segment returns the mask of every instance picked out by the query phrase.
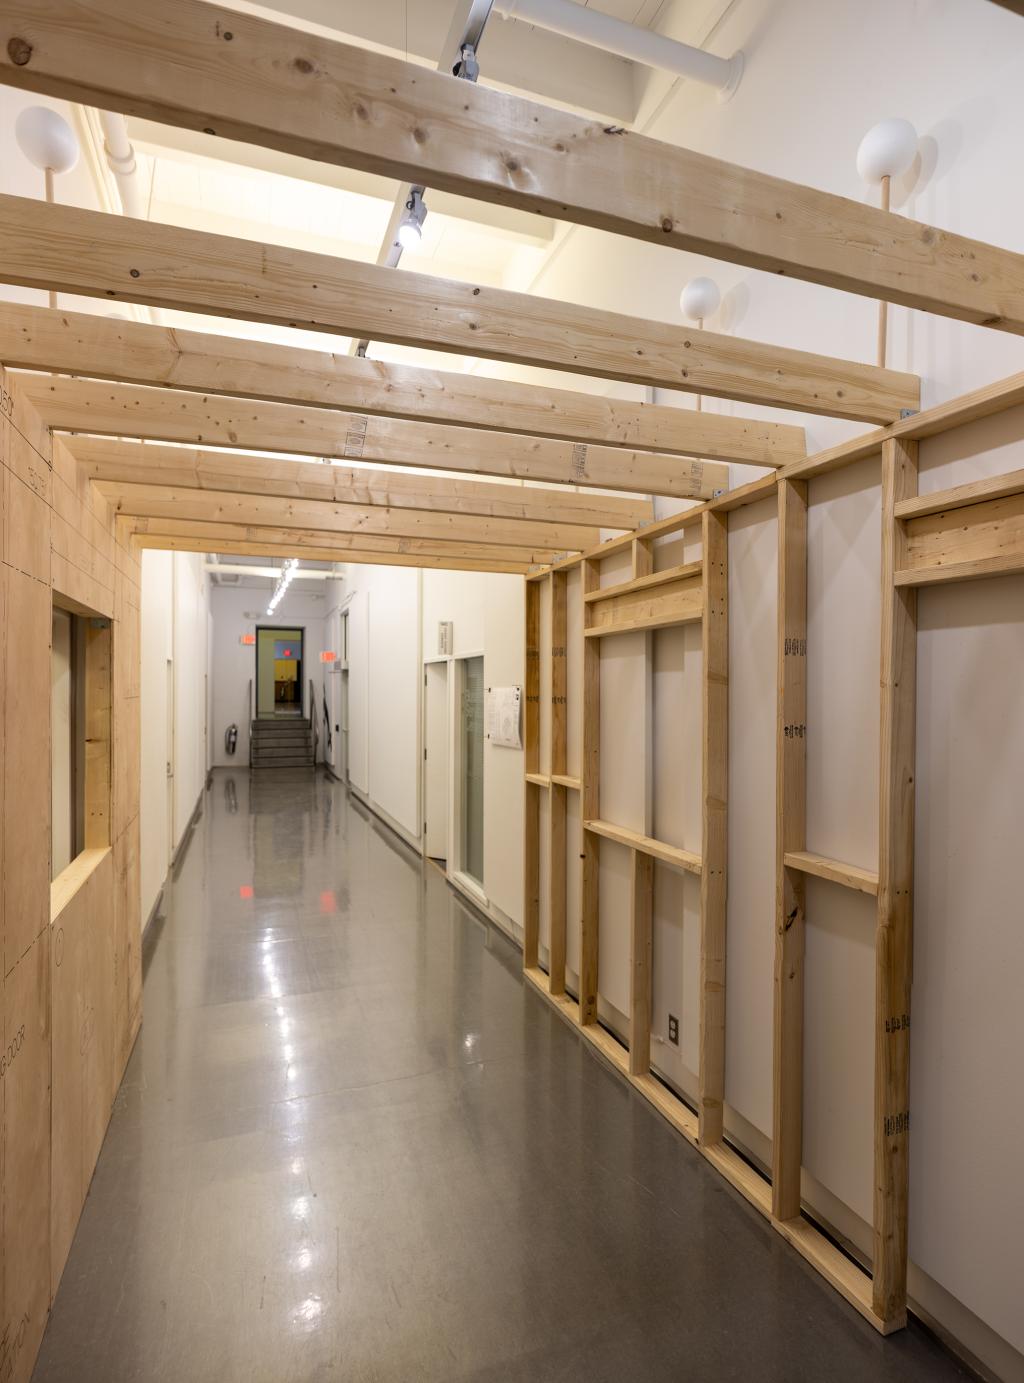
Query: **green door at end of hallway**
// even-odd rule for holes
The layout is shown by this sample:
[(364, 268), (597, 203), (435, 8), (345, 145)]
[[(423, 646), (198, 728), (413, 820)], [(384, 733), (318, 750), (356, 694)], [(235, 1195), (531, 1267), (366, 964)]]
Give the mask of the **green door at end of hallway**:
[(302, 716), (302, 682), (303, 630), (295, 628), (258, 627), (256, 651), (256, 717), (261, 718), (280, 716)]

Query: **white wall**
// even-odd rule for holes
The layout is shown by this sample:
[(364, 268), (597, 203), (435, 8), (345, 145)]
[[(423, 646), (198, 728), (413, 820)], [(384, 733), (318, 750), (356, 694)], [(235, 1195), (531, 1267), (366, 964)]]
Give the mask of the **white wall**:
[[(313, 678), (319, 707), (324, 669), (319, 657), (325, 646), (324, 622), (328, 606), (326, 590), (293, 589), (288, 590), (271, 618), (265, 614), (271, 589), (269, 584), (232, 586), (213, 583), (210, 606), (212, 618), (212, 720), (210, 744), (213, 766), (248, 767), (250, 710), (249, 685), (252, 680), (255, 699), (256, 646), (241, 643), (242, 635), (254, 635), (258, 625), (303, 629), (303, 708), (308, 715), (309, 679)], [(235, 755), (228, 755), (225, 749), (225, 732), (232, 723), (239, 727)]]
[[(437, 657), (437, 624), (449, 620), (453, 623), (455, 658), (483, 655), (485, 685), (523, 684), (523, 584), (520, 577), (426, 569), (348, 566), (343, 584), (349, 617), (350, 771), (353, 785), (413, 843), (422, 844), (422, 662)], [(523, 753), (484, 743), (484, 902), (506, 926), (522, 926), (522, 889)], [(453, 753), (456, 739), (452, 724), (448, 741)], [(455, 718), (455, 694), (451, 694), (450, 713)]]
[[(203, 788), (207, 767), (208, 615), (209, 589), (200, 555), (146, 550), (142, 556), (141, 627), (141, 693), (140, 820), (141, 840), (140, 879), (142, 919), (148, 919)], [(172, 795), (168, 790), (168, 765), (173, 766)], [(167, 702), (172, 687), (173, 730)], [(173, 795), (173, 824), (168, 820)], [(173, 736), (173, 752), (169, 740), (169, 730)]]
[[(455, 657), (484, 656), (484, 686), (524, 685), (525, 608), (522, 577), (493, 573), (481, 574), (430, 569), (423, 571), (423, 658), (436, 658), (438, 623), (452, 621)], [(490, 905), (521, 927), (523, 910), (522, 851), (524, 764), (522, 752), (493, 745), (484, 739), (484, 892)], [(448, 741), (453, 752), (457, 737), (453, 723)], [(450, 676), (449, 685), (454, 692), (454, 678)]]
[(173, 568), (174, 631), (173, 642), (174, 678), (174, 839), (180, 843), (204, 786), (207, 763), (207, 662), (208, 642), (207, 619), (208, 584), (201, 554), (176, 553)]
[(348, 565), (342, 585), (349, 618), (350, 771), (352, 784), (407, 840), (418, 845), (422, 835), (420, 800), (421, 734), (420, 573), (416, 568)]

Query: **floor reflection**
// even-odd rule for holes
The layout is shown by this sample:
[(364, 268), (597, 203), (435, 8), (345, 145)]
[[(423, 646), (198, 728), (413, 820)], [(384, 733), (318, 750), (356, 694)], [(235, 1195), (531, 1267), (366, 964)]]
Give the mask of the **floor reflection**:
[(881, 1342), (641, 1099), (628, 1090), (521, 980), (519, 952), (454, 894), (442, 877), (337, 785), (313, 774), (216, 772), (198, 826), (164, 899), (163, 922), (148, 950), (142, 1034), (128, 1068), (42, 1348), (37, 1383), (356, 1383), (572, 1380), (895, 1380), (934, 1383), (961, 1376), (932, 1342), (915, 1331)]

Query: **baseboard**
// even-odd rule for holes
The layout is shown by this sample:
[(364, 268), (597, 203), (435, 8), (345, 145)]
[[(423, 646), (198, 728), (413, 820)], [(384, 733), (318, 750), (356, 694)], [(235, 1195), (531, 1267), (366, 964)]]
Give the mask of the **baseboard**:
[(164, 883), (160, 886), (153, 905), (142, 927), (142, 937), (144, 942), (152, 924), (160, 912), (164, 897), (167, 881), (166, 877)]
[[(360, 789), (349, 781), (348, 789), (353, 796), (379, 819), (406, 844), (422, 856), (422, 841), (420, 837), (415, 836)], [(331, 776), (340, 783), (344, 780), (338, 779), (332, 772)]]
[(471, 904), (483, 916), (501, 931), (521, 950), (522, 946), (522, 931), (507, 914), (493, 904), (484, 894), (466, 886), (457, 874), (445, 873), (444, 877), (450, 886)]
[(202, 813), (203, 798), (208, 786), (208, 781), (204, 779), (204, 784), (198, 795), (195, 805), (172, 855), (168, 872), (168, 878), (177, 869), (183, 860), (192, 836), (195, 827)]

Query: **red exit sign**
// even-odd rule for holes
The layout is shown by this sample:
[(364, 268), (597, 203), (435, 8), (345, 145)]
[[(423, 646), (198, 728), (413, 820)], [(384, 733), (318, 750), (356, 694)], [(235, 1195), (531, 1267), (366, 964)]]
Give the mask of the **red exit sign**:
[(329, 664), (335, 662), (337, 659), (337, 654), (333, 651), (322, 651), (320, 655), (320, 661), (325, 664)]
[(256, 637), (254, 633), (245, 633), (240, 636), (240, 644), (244, 646), (253, 646), (256, 642)]

